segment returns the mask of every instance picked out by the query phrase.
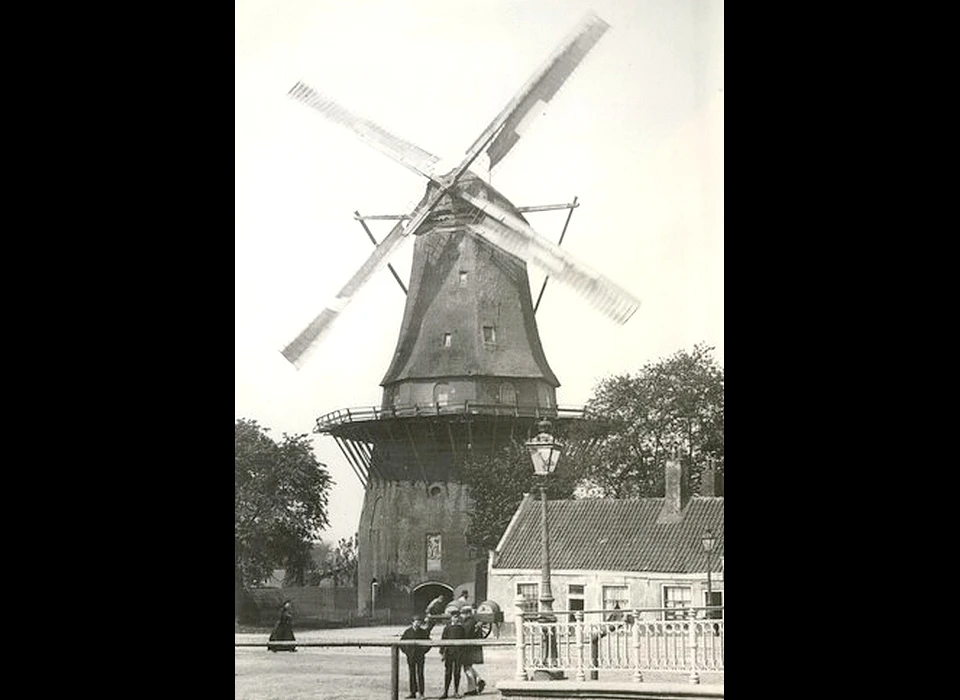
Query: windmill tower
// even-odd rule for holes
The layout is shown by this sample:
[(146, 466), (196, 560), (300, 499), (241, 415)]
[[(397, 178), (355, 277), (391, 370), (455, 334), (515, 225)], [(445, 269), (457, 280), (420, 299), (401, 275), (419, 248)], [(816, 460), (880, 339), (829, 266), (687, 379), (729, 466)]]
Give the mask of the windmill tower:
[(483, 598), (485, 552), (471, 550), (466, 541), (471, 498), (456, 469), (464, 454), (493, 453), (509, 441), (529, 437), (538, 421), (547, 416), (562, 436), (574, 422), (585, 422), (582, 410), (560, 409), (555, 400), (559, 382), (546, 360), (537, 329), (527, 269), (529, 263), (576, 290), (598, 310), (624, 324), (640, 304), (635, 297), (535, 232), (519, 208), (468, 168), (483, 154), (493, 169), (516, 142), (525, 119), (549, 101), (609, 26), (592, 13), (575, 29), (476, 140), (459, 166), (443, 176), (433, 173), (439, 158), (358, 116), (299, 82), (290, 94), (350, 130), (377, 149), (429, 180), (425, 195), (408, 216), (396, 216), (397, 223), (339, 294), (282, 353), (298, 367), (357, 291), (412, 234), (415, 240), (408, 294), (396, 349), (383, 379), (380, 407), (342, 410), (319, 417), (315, 431), (333, 436), (366, 489), (359, 527), (358, 609), (370, 611), (376, 584), (397, 583), (410, 594), (405, 603), (418, 610), (439, 593), (454, 593), (464, 586)]

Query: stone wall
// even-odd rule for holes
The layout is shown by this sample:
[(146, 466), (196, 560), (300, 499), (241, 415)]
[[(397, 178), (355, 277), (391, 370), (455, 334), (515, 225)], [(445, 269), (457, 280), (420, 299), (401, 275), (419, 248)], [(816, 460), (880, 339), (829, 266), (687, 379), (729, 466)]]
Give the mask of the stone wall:
[(307, 626), (326, 623), (348, 623), (357, 617), (356, 603), (357, 589), (352, 587), (309, 587), (260, 588), (250, 589), (245, 592), (247, 600), (256, 607), (255, 620), (251, 609), (243, 623), (267, 626), (277, 623), (279, 607), (284, 600), (292, 601), (294, 612), (294, 626)]

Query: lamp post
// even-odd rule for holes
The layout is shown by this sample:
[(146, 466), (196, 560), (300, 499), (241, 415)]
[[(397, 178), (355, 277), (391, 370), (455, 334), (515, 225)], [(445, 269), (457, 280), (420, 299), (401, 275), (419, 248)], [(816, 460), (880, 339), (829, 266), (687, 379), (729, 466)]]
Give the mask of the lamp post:
[[(539, 486), (541, 506), (541, 564), (540, 609), (539, 621), (543, 623), (555, 622), (557, 618), (553, 615), (552, 606), (554, 599), (552, 595), (548, 533), (547, 502), (545, 486), (547, 476), (555, 471), (562, 452), (562, 445), (550, 432), (551, 424), (545, 419), (538, 423), (538, 434), (525, 443), (531, 457), (535, 473), (540, 477)], [(544, 627), (548, 666), (556, 666), (557, 653), (556, 638)], [(548, 678), (563, 677), (547, 671)]]
[[(707, 598), (706, 603), (710, 607), (713, 603), (711, 575), (712, 562), (711, 559), (712, 552), (715, 546), (716, 542), (712, 529), (707, 529), (701, 540), (703, 548), (706, 553), (707, 565)], [(708, 606), (706, 618), (713, 619), (713, 612)]]

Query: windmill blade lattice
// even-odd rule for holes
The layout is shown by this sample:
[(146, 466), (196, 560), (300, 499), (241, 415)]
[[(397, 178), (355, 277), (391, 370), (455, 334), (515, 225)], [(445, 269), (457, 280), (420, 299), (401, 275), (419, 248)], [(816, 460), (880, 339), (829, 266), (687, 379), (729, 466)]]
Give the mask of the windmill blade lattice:
[[(553, 98), (584, 58), (609, 28), (609, 24), (595, 14), (589, 13), (551, 55), (538, 71), (523, 87), (503, 112), (507, 113), (495, 138), (486, 149), (491, 171), (520, 139), (523, 128), (539, 109)], [(499, 120), (494, 120), (491, 127), (497, 124)]]
[(363, 141), (382, 153), (413, 171), (430, 179), (434, 179), (434, 167), (440, 159), (427, 151), (393, 134), (372, 121), (359, 116), (302, 82), (297, 82), (289, 92), (291, 97), (315, 109), (328, 119), (350, 130)]
[(488, 215), (483, 220), (468, 226), (470, 231), (503, 249), (538, 267), (550, 277), (571, 287), (602, 313), (618, 323), (626, 323), (640, 305), (640, 301), (629, 292), (538, 233), (524, 221), (491, 202), (462, 190), (456, 194)]

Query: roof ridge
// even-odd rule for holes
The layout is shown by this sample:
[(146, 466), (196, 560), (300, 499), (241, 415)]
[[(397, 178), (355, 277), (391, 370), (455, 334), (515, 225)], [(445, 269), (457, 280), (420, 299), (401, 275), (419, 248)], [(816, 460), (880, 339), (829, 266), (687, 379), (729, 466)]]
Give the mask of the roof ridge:
[(495, 553), (500, 553), (507, 538), (514, 528), (518, 520), (524, 505), (532, 499), (530, 491), (523, 494), (521, 502), (516, 509), (508, 525), (497, 544), (494, 550)]

